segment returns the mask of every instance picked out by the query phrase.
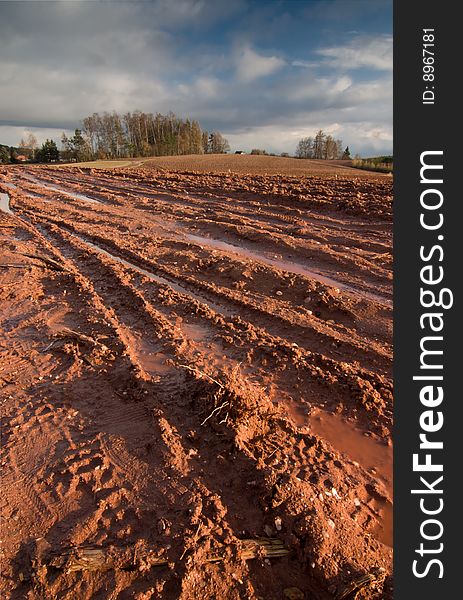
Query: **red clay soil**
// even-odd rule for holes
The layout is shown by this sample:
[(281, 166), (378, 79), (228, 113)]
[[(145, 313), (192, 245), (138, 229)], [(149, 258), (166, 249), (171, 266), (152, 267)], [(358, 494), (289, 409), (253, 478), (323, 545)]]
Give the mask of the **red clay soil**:
[(228, 154), (207, 154), (199, 155), (161, 156), (156, 157), (139, 159), (128, 159), (134, 161), (133, 166), (139, 166), (150, 169), (165, 169), (169, 171), (196, 171), (205, 173), (218, 172), (226, 173), (231, 172), (238, 174), (296, 176), (301, 177), (317, 175), (333, 178), (336, 174), (341, 177), (370, 178), (373, 174), (376, 179), (384, 178), (391, 179), (389, 174), (374, 173), (352, 167), (352, 160), (332, 160), (300, 159), (289, 157), (282, 157), (266, 155), (254, 155), (246, 154), (242, 155)]
[[(49, 167), (1, 168), (0, 189), (3, 201), (0, 222), (1, 345), (0, 370), (2, 416), (2, 578), (0, 593), (3, 598), (59, 599), (274, 599), (391, 598), (392, 540), (391, 222), (392, 182), (388, 178), (347, 175), (299, 177), (152, 171), (148, 169), (99, 170)], [(288, 555), (269, 558), (263, 550), (247, 561), (243, 539), (280, 541)], [(106, 557), (96, 571), (84, 564), (86, 546)]]

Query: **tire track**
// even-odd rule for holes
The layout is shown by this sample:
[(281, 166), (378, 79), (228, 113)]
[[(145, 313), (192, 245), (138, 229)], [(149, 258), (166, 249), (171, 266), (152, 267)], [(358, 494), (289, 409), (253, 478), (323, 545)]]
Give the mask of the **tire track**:
[[(125, 268), (115, 260), (102, 255), (97, 250), (90, 247), (81, 240), (59, 230), (46, 232), (60, 246), (66, 257), (67, 248), (75, 248), (79, 252), (85, 251), (85, 255), (81, 254), (79, 258), (79, 270), (84, 269), (84, 274), (92, 280), (97, 292), (103, 297), (103, 303), (116, 312), (118, 318), (125, 328), (140, 339), (144, 336), (150, 340), (158, 340), (154, 346), (149, 346), (153, 351), (173, 357), (181, 353), (180, 348), (185, 344), (186, 338), (179, 332), (180, 337), (172, 331), (172, 323), (167, 319), (135, 288), (126, 279), (124, 272)], [(321, 395), (327, 399), (334, 396), (332, 385), (337, 380), (341, 386), (346, 385), (354, 397), (363, 398), (363, 402), (378, 402), (381, 396), (388, 387), (388, 383), (382, 378), (372, 373), (308, 350), (305, 351), (282, 339), (271, 336), (264, 330), (251, 327), (255, 332), (252, 337), (259, 339), (263, 346), (262, 352), (270, 356), (276, 351), (281, 357), (281, 365), (289, 360), (291, 365), (295, 360), (305, 374), (304, 379), (313, 386), (313, 379), (321, 381), (323, 392), (318, 389), (317, 396)], [(123, 304), (119, 306), (119, 300), (113, 300), (107, 290), (124, 289), (126, 293)], [(145, 356), (136, 353), (132, 358), (146, 374), (142, 364)], [(124, 334), (127, 346), (132, 347), (126, 332)], [(345, 395), (343, 391), (337, 396), (341, 402)], [(61, 247), (64, 240), (69, 246)], [(134, 315), (134, 306), (138, 309)], [(109, 283), (112, 278), (115, 282)]]
[[(129, 248), (124, 249), (99, 233), (92, 234), (89, 238), (88, 221), (80, 225), (76, 220), (72, 223), (46, 216), (46, 220), (77, 234), (86, 243), (93, 243), (104, 249), (120, 261), (126, 260), (142, 269), (148, 269), (148, 274), (155, 274), (168, 279), (163, 282), (169, 284), (182, 293), (186, 293), (200, 301), (207, 303), (216, 310), (230, 314), (233, 308), (252, 321), (260, 324), (271, 332), (284, 333), (304, 347), (326, 352), (334, 358), (338, 358), (340, 350), (353, 354), (358, 361), (367, 360), (366, 367), (371, 364), (385, 372), (389, 369), (390, 356), (377, 346), (380, 356), (372, 363), (374, 342), (367, 345), (361, 338), (357, 340), (352, 338), (352, 330), (344, 333), (337, 327), (336, 336), (341, 347), (330, 354), (330, 348), (334, 340), (332, 334), (324, 333), (319, 325), (319, 320), (306, 312), (301, 313), (285, 307), (275, 312), (275, 306), (270, 313), (265, 308), (265, 299), (247, 295), (245, 300), (242, 295), (217, 285), (211, 285), (194, 277), (180, 274), (135, 253)], [(223, 308), (218, 307), (217, 299)]]

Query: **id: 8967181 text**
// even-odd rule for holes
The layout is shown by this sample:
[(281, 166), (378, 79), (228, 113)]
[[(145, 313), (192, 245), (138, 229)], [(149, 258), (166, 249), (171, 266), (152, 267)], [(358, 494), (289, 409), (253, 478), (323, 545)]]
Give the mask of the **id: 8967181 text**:
[(422, 78), (425, 83), (425, 89), (422, 96), (422, 103), (426, 105), (433, 105), (435, 102), (435, 42), (434, 28), (422, 29)]

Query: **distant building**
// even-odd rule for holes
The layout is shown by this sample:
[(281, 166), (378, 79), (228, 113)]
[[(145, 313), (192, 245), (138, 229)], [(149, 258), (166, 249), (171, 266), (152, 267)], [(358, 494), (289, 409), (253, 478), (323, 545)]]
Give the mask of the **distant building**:
[(17, 161), (21, 162), (25, 162), (29, 160), (27, 156), (23, 155), (17, 155), (16, 158)]
[(245, 152), (241, 150), (238, 150), (234, 152), (236, 153), (234, 154), (243, 155), (245, 154)]

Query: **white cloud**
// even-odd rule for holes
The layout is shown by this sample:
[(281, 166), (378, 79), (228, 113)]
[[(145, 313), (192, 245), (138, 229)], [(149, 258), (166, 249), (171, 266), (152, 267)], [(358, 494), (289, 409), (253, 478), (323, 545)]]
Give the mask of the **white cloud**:
[(249, 82), (261, 77), (269, 75), (280, 69), (286, 64), (284, 60), (275, 56), (263, 56), (258, 54), (248, 46), (246, 46), (238, 52), (236, 62), (236, 70), (238, 79), (245, 82)]
[(351, 78), (345, 75), (340, 77), (320, 77), (307, 80), (303, 79), (293, 83), (288, 89), (287, 94), (288, 99), (292, 101), (304, 101), (322, 99), (327, 103), (350, 88), (354, 89), (353, 82)]
[(294, 155), (297, 144), (301, 138), (315, 135), (318, 130), (322, 129), (337, 139), (341, 139), (344, 146), (349, 145), (352, 153), (359, 153), (365, 156), (392, 153), (392, 124), (381, 126), (374, 122), (367, 121), (338, 123), (327, 121), (322, 118), (308, 114), (306, 120), (307, 126), (303, 128), (295, 128), (288, 124), (267, 125), (260, 127), (253, 127), (231, 132), (225, 132), (225, 136), (229, 140), (232, 151), (239, 149), (249, 152), (254, 148), (260, 148), (274, 153), (287, 152)]
[(38, 144), (41, 145), (47, 139), (52, 139), (59, 145), (62, 133), (64, 132), (68, 135), (73, 135), (73, 131), (59, 128), (48, 128), (26, 127), (18, 126), (0, 125), (0, 143), (10, 146), (18, 146), (21, 139), (24, 139), (29, 132), (33, 133), (37, 139)]
[[(62, 130), (78, 128), (81, 119), (92, 113), (116, 110), (121, 113), (137, 110), (165, 113), (171, 110), (180, 116), (198, 120), (204, 129), (222, 131), (235, 149), (250, 149), (261, 146), (273, 152), (294, 152), (298, 139), (321, 128), (343, 139), (355, 152), (390, 151), (392, 115), (392, 41), (390, 36), (368, 36), (350, 33), (350, 43), (313, 50), (309, 37), (303, 39), (294, 56), (285, 36), (270, 35), (266, 28), (264, 41), (257, 35), (270, 20), (261, 18), (251, 23), (246, 12), (247, 0), (207, 2), (200, 0), (154, 0), (148, 3), (130, 2), (119, 3), (81, 2), (65, 8), (62, 2), (34, 10), (25, 3), (5, 3), (6, 19), (0, 19), (0, 38), (4, 41), (0, 66), (1, 112), (0, 143), (17, 144), (27, 128), (33, 128), (40, 142), (49, 137), (59, 140)], [(241, 28), (229, 31), (218, 41), (208, 33), (212, 23), (224, 22), (241, 9), (243, 13)], [(281, 28), (281, 20), (275, 19), (275, 28)], [(374, 70), (374, 77), (360, 69)]]
[(194, 86), (198, 96), (208, 99), (217, 98), (219, 93), (220, 87), (220, 82), (218, 79), (210, 77), (199, 77)]
[(380, 70), (391, 71), (393, 67), (393, 40), (392, 36), (383, 36), (375, 38), (363, 37), (357, 37), (352, 43), (348, 45), (328, 47), (317, 50), (318, 54), (325, 59), (325, 64), (331, 67), (342, 69), (352, 70), (362, 68), (369, 68)]
[(352, 86), (352, 79), (347, 76), (343, 76), (338, 79), (337, 80), (332, 87), (332, 92), (337, 93), (343, 92), (345, 91)]
[(291, 62), (291, 66), (297, 67), (308, 68), (314, 68), (319, 66), (319, 63), (302, 60), (294, 60)]

